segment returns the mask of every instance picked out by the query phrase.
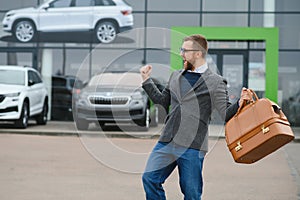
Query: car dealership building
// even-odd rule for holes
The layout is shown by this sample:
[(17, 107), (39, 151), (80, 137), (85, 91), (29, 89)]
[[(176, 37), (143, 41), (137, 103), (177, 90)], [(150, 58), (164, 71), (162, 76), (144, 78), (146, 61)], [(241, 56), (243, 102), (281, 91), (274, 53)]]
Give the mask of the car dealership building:
[[(207, 59), (209, 66), (227, 78), (231, 100), (235, 100), (242, 86), (250, 87), (255, 90), (260, 97), (267, 97), (277, 102), (282, 108), (291, 123), (295, 126), (300, 126), (300, 34), (300, 0), (228, 0), (224, 1), (216, 0), (190, 0), (186, 1), (178, 0), (125, 0), (131, 6), (134, 20), (133, 29), (119, 34), (113, 42), (107, 44), (99, 42), (95, 39), (93, 31), (87, 32), (76, 31), (60, 33), (53, 31), (49, 33), (38, 32), (34, 41), (26, 42), (20, 42), (10, 33), (4, 31), (1, 25), (0, 30), (0, 65), (29, 65), (40, 71), (51, 93), (51, 79), (52, 75), (75, 76), (84, 82), (97, 73), (110, 68), (118, 68), (125, 71), (137, 71), (140, 66), (146, 63), (153, 63), (153, 76), (160, 80), (167, 81), (171, 69), (178, 69), (182, 66), (178, 48), (183, 37), (190, 34), (197, 33), (205, 35), (209, 41), (209, 55)], [(11, 0), (0, 2), (0, 14), (1, 22), (7, 12), (11, 10), (30, 7), (36, 7), (45, 2), (41, 0)], [(62, 18), (66, 20), (71, 19), (70, 13), (65, 12)], [(103, 0), (103, 4), (108, 6), (109, 0)], [(93, 2), (93, 0), (76, 0), (84, 2)], [(73, 3), (75, 0), (63, 0), (67, 2)], [(44, 12), (51, 12), (50, 7)], [(124, 11), (123, 15), (130, 14)], [(59, 21), (52, 20), (54, 24)]]

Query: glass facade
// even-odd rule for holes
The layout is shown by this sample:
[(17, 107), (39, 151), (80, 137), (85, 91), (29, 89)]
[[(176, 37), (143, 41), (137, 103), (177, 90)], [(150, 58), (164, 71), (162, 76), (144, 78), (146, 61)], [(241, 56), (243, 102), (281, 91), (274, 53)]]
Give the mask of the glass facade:
[[(74, 75), (85, 81), (98, 72), (110, 67), (122, 67), (126, 69), (137, 69), (145, 63), (152, 63), (160, 67), (154, 68), (154, 75), (166, 82), (169, 74), (170, 54), (179, 52), (170, 52), (170, 30), (173, 26), (234, 27), (279, 27), (279, 73), (278, 102), (282, 107), (293, 125), (300, 126), (300, 112), (294, 112), (300, 109), (300, 67), (299, 63), (300, 51), (300, 26), (298, 21), (300, 17), (300, 0), (229, 0), (225, 1), (213, 0), (191, 0), (187, 1), (177, 0), (125, 0), (133, 9), (134, 25), (133, 30), (120, 34), (112, 44), (98, 44), (92, 33), (77, 33), (49, 34), (39, 33), (35, 42), (23, 43), (16, 41), (12, 34), (4, 31), (1, 25), (0, 30), (0, 64), (5, 65), (9, 64), (30, 65), (41, 71), (44, 66), (52, 66), (51, 70), (45, 70), (53, 75)], [(220, 41), (210, 41), (209, 47), (215, 53), (211, 57), (216, 63), (219, 55), (223, 55), (224, 73), (232, 74), (232, 72), (248, 74), (247, 84), (258, 92), (260, 96), (264, 96), (265, 50), (265, 45), (263, 41), (232, 41), (228, 42)], [(0, 18), (3, 19), (6, 12), (10, 10), (31, 7), (35, 7), (44, 2), (43, 0), (11, 0), (0, 2)], [(237, 71), (233, 66), (243, 64), (242, 57), (235, 54), (240, 51), (246, 59), (248, 67)], [(230, 55), (226, 55), (227, 51), (235, 51)]]

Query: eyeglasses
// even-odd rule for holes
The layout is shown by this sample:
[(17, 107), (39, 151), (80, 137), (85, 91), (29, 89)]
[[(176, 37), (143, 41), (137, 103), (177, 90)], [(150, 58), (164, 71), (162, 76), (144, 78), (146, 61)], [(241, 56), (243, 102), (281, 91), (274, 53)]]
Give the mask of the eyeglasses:
[(182, 53), (183, 53), (191, 51), (201, 51), (197, 49), (189, 49), (181, 48), (179, 49), (181, 54)]

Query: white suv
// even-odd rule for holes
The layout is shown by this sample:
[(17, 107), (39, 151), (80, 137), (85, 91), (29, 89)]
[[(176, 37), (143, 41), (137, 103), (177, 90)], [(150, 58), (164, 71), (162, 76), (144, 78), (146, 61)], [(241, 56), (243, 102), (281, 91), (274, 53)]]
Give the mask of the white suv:
[(47, 90), (38, 72), (32, 68), (28, 67), (18, 66), (0, 66), (0, 121), (14, 121), (17, 128), (26, 128), (28, 124), (29, 117), (34, 117), (38, 125), (39, 124), (44, 125), (47, 123), (48, 103), (48, 99)]
[(94, 35), (99, 42), (104, 43), (109, 43), (116, 39), (117, 33), (132, 29), (133, 21), (132, 8), (122, 0), (50, 0), (35, 8), (24, 8), (7, 12), (2, 22), (4, 31), (11, 32), (18, 41), (23, 42), (30, 42), (37, 36), (37, 32), (59, 32), (82, 31), (93, 31)]

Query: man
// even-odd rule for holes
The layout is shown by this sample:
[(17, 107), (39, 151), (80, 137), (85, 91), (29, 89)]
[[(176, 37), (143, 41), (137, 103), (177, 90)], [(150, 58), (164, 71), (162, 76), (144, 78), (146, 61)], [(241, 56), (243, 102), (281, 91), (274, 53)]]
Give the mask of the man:
[(202, 174), (203, 161), (208, 148), (208, 127), (211, 115), (213, 109), (216, 108), (224, 120), (227, 121), (237, 112), (239, 105), (244, 100), (252, 100), (251, 92), (247, 89), (243, 87), (240, 100), (234, 104), (230, 104), (227, 92), (226, 80), (220, 76), (212, 72), (208, 67), (205, 58), (208, 50), (207, 41), (202, 35), (192, 35), (185, 38), (180, 49), (180, 54), (184, 62), (184, 69), (173, 72), (165, 89), (161, 93), (157, 88), (150, 77), (152, 66), (148, 65), (144, 66), (140, 69), (141, 75), (144, 81), (142, 86), (154, 103), (160, 104), (166, 109), (170, 107), (170, 111), (165, 121), (165, 126), (159, 139), (148, 160), (146, 168), (142, 178), (147, 200), (161, 200), (166, 199), (164, 190), (162, 185), (175, 168), (178, 167), (180, 188), (186, 200), (197, 200), (201, 199), (203, 185)]

